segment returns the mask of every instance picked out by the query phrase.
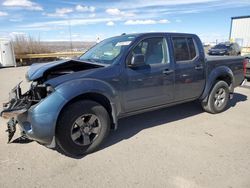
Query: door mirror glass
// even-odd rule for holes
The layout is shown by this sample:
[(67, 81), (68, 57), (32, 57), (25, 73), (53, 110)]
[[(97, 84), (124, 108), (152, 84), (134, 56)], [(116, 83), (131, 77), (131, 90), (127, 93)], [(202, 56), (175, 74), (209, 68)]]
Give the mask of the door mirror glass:
[(145, 65), (145, 56), (142, 54), (134, 54), (132, 57), (131, 61), (129, 65), (129, 67), (137, 67)]

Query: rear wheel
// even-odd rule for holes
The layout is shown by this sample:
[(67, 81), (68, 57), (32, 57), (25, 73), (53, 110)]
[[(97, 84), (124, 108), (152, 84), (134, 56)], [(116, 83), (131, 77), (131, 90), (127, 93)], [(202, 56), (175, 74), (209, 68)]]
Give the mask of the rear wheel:
[(208, 101), (206, 103), (202, 102), (202, 106), (204, 110), (210, 113), (216, 114), (214, 113), (219, 113), (225, 110), (227, 106), (229, 99), (229, 88), (228, 84), (224, 81), (218, 81), (214, 86), (210, 93), (208, 97)]
[(56, 132), (56, 141), (59, 146), (66, 154), (75, 156), (79, 156), (87, 154), (96, 151), (101, 144), (107, 136), (109, 132), (110, 128), (110, 118), (108, 113), (104, 107), (93, 101), (87, 100), (85, 101), (78, 101), (66, 107), (60, 116), (58, 122)]

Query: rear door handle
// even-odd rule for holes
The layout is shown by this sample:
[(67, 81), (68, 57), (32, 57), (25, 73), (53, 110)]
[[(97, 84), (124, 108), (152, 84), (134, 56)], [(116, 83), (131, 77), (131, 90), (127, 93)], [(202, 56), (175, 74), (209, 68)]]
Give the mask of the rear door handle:
[(195, 69), (198, 70), (202, 70), (203, 68), (203, 66), (202, 65), (199, 65), (195, 66)]
[(169, 75), (170, 74), (174, 72), (175, 71), (167, 69), (163, 71), (163, 74)]

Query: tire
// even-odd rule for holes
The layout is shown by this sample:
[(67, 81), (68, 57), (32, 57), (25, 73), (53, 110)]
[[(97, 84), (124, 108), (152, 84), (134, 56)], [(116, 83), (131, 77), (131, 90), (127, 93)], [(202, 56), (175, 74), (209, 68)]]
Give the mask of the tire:
[(224, 81), (218, 81), (213, 87), (208, 97), (208, 101), (206, 103), (202, 102), (202, 106), (204, 110), (210, 113), (214, 114), (222, 112), (225, 110), (228, 104), (229, 100), (229, 88), (228, 84)]
[(59, 147), (64, 151), (66, 155), (71, 156), (83, 156), (90, 153), (96, 151), (103, 142), (108, 135), (110, 130), (110, 117), (106, 109), (101, 105), (93, 101), (87, 100), (82, 100), (73, 103), (66, 107), (63, 111), (59, 118), (57, 123), (56, 134), (56, 141)]

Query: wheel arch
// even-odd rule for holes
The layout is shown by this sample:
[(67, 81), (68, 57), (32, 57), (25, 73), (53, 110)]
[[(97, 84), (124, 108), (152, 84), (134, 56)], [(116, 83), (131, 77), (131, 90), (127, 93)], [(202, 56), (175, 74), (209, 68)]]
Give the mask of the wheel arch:
[[(111, 123), (111, 129), (117, 129), (117, 123), (116, 110), (114, 105), (107, 96), (104, 95), (96, 92), (87, 92), (89, 93), (84, 93), (74, 97), (67, 102), (62, 108), (59, 113), (57, 120), (57, 123), (61, 115), (66, 108), (73, 103), (82, 100), (91, 100), (96, 102), (103, 106), (107, 111), (110, 117)], [(56, 122), (56, 126), (57, 128), (57, 124)]]
[(232, 71), (229, 67), (223, 66), (221, 66), (216, 68), (207, 76), (207, 80), (205, 88), (203, 92), (203, 93), (200, 98), (203, 102), (207, 102), (208, 96), (216, 82), (221, 81), (219, 80), (224, 81), (228, 84), (230, 93), (233, 93), (234, 91), (234, 81), (235, 83), (234, 76)]

